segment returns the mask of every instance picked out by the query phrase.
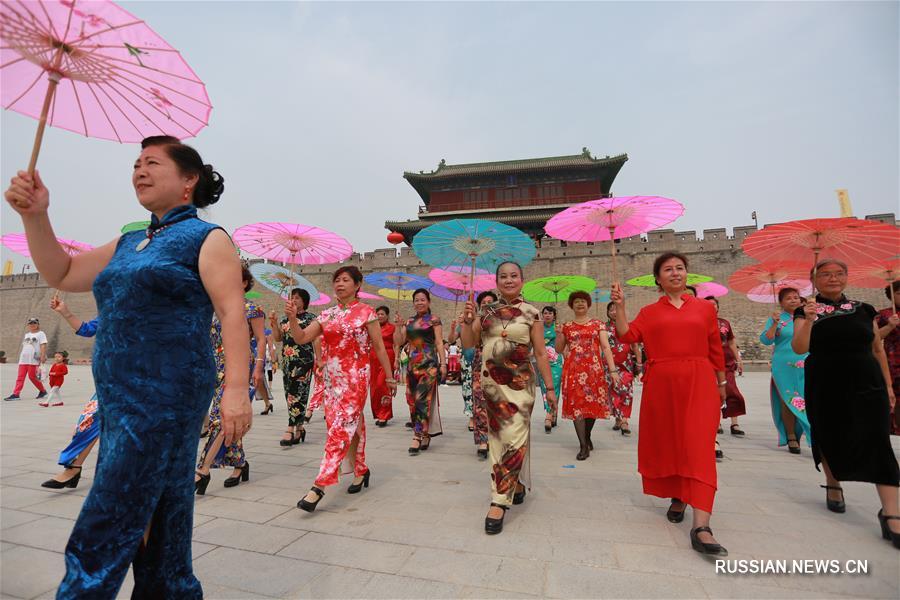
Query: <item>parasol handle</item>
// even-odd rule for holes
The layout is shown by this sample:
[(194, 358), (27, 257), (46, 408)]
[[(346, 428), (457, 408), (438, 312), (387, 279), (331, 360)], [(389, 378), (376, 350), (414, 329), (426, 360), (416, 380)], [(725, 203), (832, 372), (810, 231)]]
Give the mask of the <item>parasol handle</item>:
[(48, 86), (41, 112), (32, 151), (27, 173), (33, 176), (40, 151), (45, 128), (50, 107), (58, 84), (61, 79), (61, 75), (55, 71), (48, 72)]
[(893, 314), (896, 316), (898, 314), (896, 305), (894, 289), (894, 281), (889, 280), (888, 285), (889, 291), (890, 289), (890, 294), (891, 306), (893, 310)]
[(777, 304), (777, 297), (775, 285), (775, 282), (771, 282), (772, 291), (773, 299), (773, 303)]
[(614, 234), (615, 232), (615, 226), (609, 226), (608, 229), (610, 233), (611, 255), (612, 278), (613, 282), (618, 282), (618, 276), (616, 260), (616, 251)]

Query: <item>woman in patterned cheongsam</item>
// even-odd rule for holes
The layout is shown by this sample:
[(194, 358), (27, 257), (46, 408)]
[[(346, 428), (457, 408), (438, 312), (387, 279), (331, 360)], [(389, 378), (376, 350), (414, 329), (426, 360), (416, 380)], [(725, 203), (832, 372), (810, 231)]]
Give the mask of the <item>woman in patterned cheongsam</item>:
[[(222, 338), (222, 326), (218, 318), (214, 315), (210, 335), (216, 364), (217, 384), (208, 418), (208, 429), (209, 435), (199, 458), (195, 478), (195, 486), (197, 495), (204, 495), (210, 480), (210, 469), (229, 466), (234, 468), (232, 474), (224, 482), (224, 487), (233, 487), (249, 479), (249, 464), (245, 458), (242, 440), (238, 440), (229, 446), (224, 446), (221, 431), (222, 420), (220, 409), (225, 387), (225, 372), (224, 349)], [(252, 403), (257, 388), (264, 389), (263, 379), (265, 358), (264, 313), (257, 305), (249, 301), (245, 301), (245, 312), (249, 330), (250, 357), (251, 361), (250, 370), (252, 377), (248, 387), (248, 401)], [(254, 280), (247, 266), (243, 264), (242, 273), (245, 293), (252, 288)]]
[(485, 533), (496, 534), (502, 531), (505, 513), (512, 505), (524, 503), (526, 487), (530, 487), (530, 420), (535, 398), (535, 376), (531, 363), (532, 350), (547, 388), (547, 398), (553, 408), (556, 400), (544, 339), (542, 322), (536, 308), (524, 302), (520, 295), (524, 280), (521, 266), (508, 261), (497, 268), (497, 283), (501, 298), (483, 309), (477, 320), (475, 303), (467, 302), (462, 333), (464, 348), (482, 346), (481, 386), (487, 408), (489, 427), (488, 441), (492, 468), (492, 503), (485, 520)]
[[(276, 324), (274, 312), (270, 318), (275, 342), (282, 342), (281, 365), (286, 402), (288, 407), (288, 427), (279, 443), (287, 448), (305, 440), (306, 434), (304, 423), (314, 368), (320, 354), (318, 343), (304, 344), (297, 344), (290, 333), (289, 319), (286, 315)], [(302, 330), (315, 320), (315, 315), (307, 310), (310, 302), (310, 294), (302, 288), (294, 288), (291, 292), (291, 298), (300, 311), (297, 316), (298, 323)]]
[[(338, 483), (341, 463), (348, 457), (355, 475), (354, 482), (347, 489), (347, 493), (357, 493), (369, 485), (370, 469), (365, 462), (366, 433), (364, 412), (371, 374), (370, 353), (372, 349), (385, 373), (392, 373), (392, 367), (383, 344), (380, 324), (373, 309), (356, 298), (362, 281), (362, 274), (356, 266), (345, 266), (337, 270), (333, 276), (333, 289), (337, 304), (325, 310), (306, 329), (301, 329), (296, 317), (298, 308), (291, 300), (286, 304), (285, 311), (290, 321), (290, 333), (298, 344), (306, 344), (322, 336), (322, 366), (317, 370), (316, 378), (325, 382), (321, 387), (327, 430), (327, 438), (318, 476), (310, 492), (296, 504), (302, 510), (312, 513), (325, 493), (324, 488)], [(391, 377), (385, 380), (390, 390), (396, 390), (396, 381)]]
[[(442, 434), (437, 386), (447, 375), (441, 320), (431, 313), (431, 302), (430, 293), (424, 289), (416, 289), (413, 294), (413, 304), (417, 315), (407, 320), (405, 327), (397, 327), (394, 334), (395, 343), (399, 346), (409, 342), (409, 360), (407, 368), (407, 401), (411, 409), (414, 432), (414, 437), (408, 452), (411, 456), (429, 448), (431, 438)], [(398, 323), (400, 318), (397, 314)]]

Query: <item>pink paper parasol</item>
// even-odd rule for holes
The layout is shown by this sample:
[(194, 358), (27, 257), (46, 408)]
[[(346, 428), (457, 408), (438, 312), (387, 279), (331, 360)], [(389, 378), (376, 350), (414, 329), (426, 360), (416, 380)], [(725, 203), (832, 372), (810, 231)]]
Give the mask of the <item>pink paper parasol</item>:
[(728, 294), (728, 288), (720, 284), (710, 281), (712, 282), (706, 282), (695, 284), (696, 291), (699, 298), (705, 298), (711, 296), (716, 297), (720, 297)]
[(385, 299), (379, 295), (366, 292), (360, 290), (358, 294), (358, 298), (362, 300), (380, 300)]
[(331, 297), (325, 294), (320, 292), (317, 300), (310, 302), (310, 306), (323, 306), (331, 303), (332, 299)]
[(778, 304), (777, 295), (780, 290), (787, 288), (792, 288), (797, 289), (801, 296), (805, 297), (812, 295), (812, 288), (811, 283), (807, 280), (784, 280), (774, 286), (774, 294), (770, 292), (759, 294), (747, 294), (747, 298), (753, 302), (769, 304)]
[[(545, 226), (545, 233), (558, 239), (575, 242), (586, 242), (609, 241), (641, 234), (673, 222), (684, 213), (684, 206), (675, 200), (656, 196), (633, 196), (606, 198), (589, 201), (569, 208), (552, 217)], [(611, 249), (613, 280), (617, 281), (618, 277), (616, 263), (615, 243), (611, 243)]]
[(234, 231), (233, 240), (242, 249), (256, 256), (285, 263), (305, 265), (318, 265), (336, 263), (349, 257), (352, 252), (352, 247), (346, 239), (334, 233), (317, 227), (292, 223), (262, 222), (243, 226)]
[[(3, 107), (37, 119), (39, 123), (28, 171), (33, 173), (46, 124), (76, 132), (86, 136), (123, 142), (137, 142), (148, 136), (166, 134), (182, 139), (195, 136), (208, 122), (211, 107), (205, 86), (178, 53), (145, 23), (114, 3), (104, 0), (27, 0), (4, 0), (0, 5), (0, 61), (3, 83), (0, 97)], [(46, 73), (49, 84), (40, 84)]]
[(476, 269), (474, 279), (472, 279), (470, 269), (460, 266), (452, 266), (445, 269), (432, 269), (429, 273), (429, 278), (436, 283), (447, 288), (456, 289), (461, 289), (467, 291), (482, 291), (494, 289), (496, 286), (496, 280), (494, 275), (482, 269)]
[[(5, 234), (0, 238), (0, 242), (12, 251), (26, 257), (31, 257), (28, 247), (27, 239), (24, 233)], [(88, 244), (78, 241), (61, 238), (57, 238), (58, 243), (62, 246), (63, 250), (71, 256), (74, 256), (93, 249), (94, 247)]]

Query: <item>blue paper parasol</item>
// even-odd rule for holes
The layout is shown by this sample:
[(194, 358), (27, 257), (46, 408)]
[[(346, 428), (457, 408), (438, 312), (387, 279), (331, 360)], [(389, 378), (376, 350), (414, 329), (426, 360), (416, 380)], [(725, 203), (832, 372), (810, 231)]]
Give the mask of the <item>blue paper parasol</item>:
[(415, 253), (422, 261), (441, 269), (467, 267), (494, 272), (499, 264), (506, 261), (516, 262), (523, 266), (531, 262), (536, 253), (534, 240), (518, 229), (495, 221), (476, 219), (456, 219), (438, 223), (428, 227), (416, 234), (412, 245)]
[[(401, 298), (400, 292), (404, 290), (414, 290), (420, 288), (424, 288), (428, 289), (434, 286), (434, 282), (427, 278), (404, 272), (376, 272), (365, 276), (364, 281), (368, 284), (380, 288), (379, 293), (383, 296), (396, 298), (399, 313), (399, 302)], [(391, 289), (396, 290), (396, 295), (389, 295), (381, 291), (381, 289)]]
[(254, 278), (265, 287), (284, 298), (288, 297), (291, 289), (296, 288), (305, 289), (310, 295), (310, 302), (318, 300), (320, 293), (310, 281), (298, 274), (292, 273), (287, 269), (277, 265), (262, 263), (255, 263), (250, 266), (250, 271)]

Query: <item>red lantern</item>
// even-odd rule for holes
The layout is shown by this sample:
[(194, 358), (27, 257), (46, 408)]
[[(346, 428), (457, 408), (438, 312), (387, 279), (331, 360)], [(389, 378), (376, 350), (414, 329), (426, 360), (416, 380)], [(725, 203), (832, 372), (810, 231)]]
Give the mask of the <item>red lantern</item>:
[(403, 234), (396, 232), (391, 232), (387, 237), (387, 241), (392, 244), (395, 245), (402, 243), (406, 240)]

